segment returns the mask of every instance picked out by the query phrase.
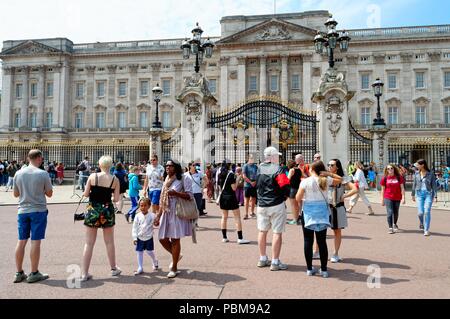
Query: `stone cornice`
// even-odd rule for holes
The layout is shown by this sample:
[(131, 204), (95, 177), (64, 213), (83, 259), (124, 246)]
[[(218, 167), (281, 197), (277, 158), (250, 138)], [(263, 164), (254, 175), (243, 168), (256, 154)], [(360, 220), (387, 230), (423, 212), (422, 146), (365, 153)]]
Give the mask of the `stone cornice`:
[(131, 73), (136, 73), (139, 68), (139, 64), (129, 64), (128, 67)]

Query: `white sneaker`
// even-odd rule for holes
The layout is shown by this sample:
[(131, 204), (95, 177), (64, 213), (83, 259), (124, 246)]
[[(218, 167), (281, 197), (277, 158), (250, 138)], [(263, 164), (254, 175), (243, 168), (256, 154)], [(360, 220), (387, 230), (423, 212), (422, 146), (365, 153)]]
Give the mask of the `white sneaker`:
[(225, 238), (221, 241), (224, 243), (228, 243), (229, 241), (229, 239)]
[(424, 236), (428, 237), (429, 235), (430, 237), (430, 232), (429, 231), (425, 231), (424, 234)]
[(332, 264), (333, 263), (337, 263), (343, 260), (337, 255), (333, 255), (330, 260)]
[(248, 240), (243, 239), (239, 239), (238, 242), (239, 245), (248, 244), (251, 242)]
[(170, 271), (167, 276), (167, 278), (172, 278), (170, 279), (177, 277), (178, 274), (180, 274), (180, 271), (175, 271), (177, 272), (171, 271)]
[(111, 276), (115, 277), (120, 275), (122, 271), (119, 267), (115, 267), (117, 268), (111, 270)]
[(393, 228), (389, 228), (388, 233), (390, 234), (394, 234), (395, 232)]
[(83, 276), (78, 280), (81, 282), (86, 282), (92, 279), (93, 277), (93, 276), (89, 274), (84, 276)]

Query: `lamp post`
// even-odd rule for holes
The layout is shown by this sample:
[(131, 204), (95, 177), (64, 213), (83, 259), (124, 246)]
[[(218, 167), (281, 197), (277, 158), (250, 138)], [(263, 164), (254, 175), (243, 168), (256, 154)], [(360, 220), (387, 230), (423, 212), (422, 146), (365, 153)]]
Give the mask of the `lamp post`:
[(154, 100), (156, 104), (156, 111), (155, 118), (155, 122), (153, 122), (153, 128), (160, 129), (162, 128), (162, 125), (160, 121), (159, 120), (159, 104), (161, 100), (161, 96), (163, 92), (163, 91), (160, 86), (159, 88), (159, 84), (158, 82), (157, 86), (152, 89), (152, 91), (154, 96)]
[(185, 39), (180, 47), (183, 51), (183, 58), (187, 60), (190, 58), (190, 54), (194, 54), (196, 59), (195, 68), (195, 72), (199, 74), (200, 68), (200, 64), (202, 64), (204, 57), (208, 58), (212, 58), (213, 49), (215, 45), (208, 37), (206, 41), (203, 41), (201, 37), (203, 33), (203, 31), (199, 25), (199, 23), (197, 23), (195, 28), (192, 31), (193, 36), (191, 40)]
[(383, 129), (381, 128), (386, 128), (386, 124), (384, 119), (381, 116), (381, 112), (380, 99), (383, 94), (383, 90), (384, 84), (378, 77), (375, 82), (372, 85), (374, 92), (374, 94), (377, 98), (377, 113), (373, 123), (374, 128), (378, 128)]
[(372, 128), (369, 131), (377, 136), (378, 146), (379, 168), (379, 172), (382, 172), (384, 166), (385, 144), (385, 135), (391, 130), (387, 126), (385, 120), (382, 118), (381, 113), (380, 99), (383, 94), (384, 83), (378, 78), (372, 85), (374, 92), (374, 94), (377, 98), (377, 112), (376, 117), (373, 122)]
[(323, 52), (325, 48), (327, 51), (329, 67), (333, 69), (335, 64), (334, 53), (334, 49), (336, 51), (338, 44), (341, 52), (348, 52), (349, 43), (351, 39), (348, 34), (345, 30), (340, 34), (337, 32), (336, 27), (338, 23), (330, 14), (330, 17), (325, 24), (327, 28), (327, 33), (318, 31), (316, 36), (314, 40), (316, 53), (320, 54), (324, 53)]

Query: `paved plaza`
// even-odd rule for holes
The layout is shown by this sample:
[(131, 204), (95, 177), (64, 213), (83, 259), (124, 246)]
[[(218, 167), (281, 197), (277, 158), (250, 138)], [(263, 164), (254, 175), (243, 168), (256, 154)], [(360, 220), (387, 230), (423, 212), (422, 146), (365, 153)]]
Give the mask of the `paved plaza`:
[[(117, 261), (124, 273), (118, 278), (110, 278), (105, 248), (100, 232), (95, 250), (91, 270), (95, 280), (81, 284), (81, 289), (69, 289), (77, 267), (81, 264), (84, 241), (84, 229), (81, 223), (73, 224), (74, 204), (51, 204), (47, 237), (43, 244), (40, 270), (51, 275), (49, 280), (35, 284), (13, 284), (14, 267), (14, 250), (17, 236), (16, 223), (16, 208), (12, 206), (0, 206), (0, 224), (3, 239), (0, 243), (0, 298), (128, 298), (132, 299), (161, 298), (251, 299), (270, 298), (278, 299), (311, 298), (450, 298), (450, 253), (450, 211), (434, 209), (432, 214), (431, 237), (427, 238), (419, 231), (415, 207), (401, 207), (399, 225), (401, 231), (394, 235), (388, 235), (384, 208), (375, 203), (376, 217), (365, 216), (365, 206), (360, 202), (349, 219), (349, 227), (345, 232), (340, 256), (345, 260), (341, 264), (329, 264), (330, 279), (307, 277), (303, 251), (303, 237), (299, 227), (287, 225), (281, 257), (289, 266), (288, 271), (272, 272), (267, 268), (259, 270), (256, 266), (258, 257), (256, 219), (244, 221), (244, 237), (251, 240), (251, 245), (238, 246), (233, 219), (229, 220), (230, 243), (225, 244), (221, 242), (220, 223), (221, 214), (216, 204), (207, 204), (208, 216), (199, 220), (198, 244), (193, 244), (189, 237), (182, 241), (183, 258), (179, 265), (182, 274), (174, 280), (167, 279), (169, 255), (156, 243), (156, 250), (162, 270), (152, 273), (150, 257), (143, 260), (147, 273), (139, 278), (133, 275), (136, 265), (136, 258), (131, 237), (131, 228), (122, 215), (117, 215), (116, 240)], [(369, 275), (378, 272), (382, 275), (380, 288), (368, 289)], [(56, 189), (54, 200), (72, 196), (67, 187)], [(1, 199), (4, 204), (9, 195), (9, 202), (14, 202), (11, 192), (7, 195), (2, 192)], [(29, 271), (29, 246), (25, 261), (25, 271)], [(328, 245), (331, 254), (333, 240), (329, 235)], [(314, 266), (320, 266), (316, 260)]]

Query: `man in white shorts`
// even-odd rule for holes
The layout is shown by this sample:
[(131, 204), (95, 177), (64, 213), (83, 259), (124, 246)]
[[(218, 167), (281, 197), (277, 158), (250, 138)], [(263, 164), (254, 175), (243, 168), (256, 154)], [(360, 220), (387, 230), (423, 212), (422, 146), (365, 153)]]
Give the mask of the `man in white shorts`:
[[(269, 147), (264, 152), (265, 162), (259, 166), (257, 177), (257, 199), (258, 203), (257, 214), (257, 223), (259, 232), (258, 241), (260, 253), (260, 259), (257, 266), (261, 268), (270, 266), (271, 271), (287, 270), (288, 266), (282, 263), (279, 258), (282, 244), (282, 235), (285, 231), (285, 227), (287, 218), (287, 214), (285, 201), (289, 195), (290, 187), (290, 182), (286, 175), (283, 171), (279, 164), (279, 156), (281, 155), (275, 147)], [(272, 251), (272, 261), (269, 260), (266, 254), (266, 248), (267, 234), (271, 227), (273, 232)]]

